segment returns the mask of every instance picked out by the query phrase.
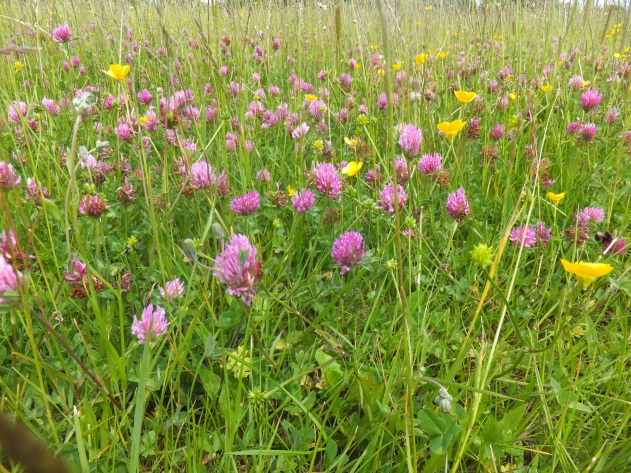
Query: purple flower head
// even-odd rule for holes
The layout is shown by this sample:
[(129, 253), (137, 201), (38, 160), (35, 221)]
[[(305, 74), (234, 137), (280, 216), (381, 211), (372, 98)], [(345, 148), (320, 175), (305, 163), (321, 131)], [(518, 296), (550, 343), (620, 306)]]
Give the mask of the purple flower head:
[(246, 236), (238, 234), (234, 234), (222, 253), (218, 254), (215, 260), (214, 274), (221, 282), (227, 286), (226, 292), (236, 297), (240, 297), (247, 306), (251, 305), (252, 297), (257, 293), (253, 284), (262, 277), (262, 267), (261, 262), (256, 260), (257, 250), (249, 241)]
[(507, 66), (505, 67), (499, 71), (498, 71), (497, 75), (498, 79), (503, 80), (507, 78), (513, 74), (513, 73), (509, 66)]
[(583, 124), (579, 121), (574, 121), (567, 125), (567, 126), (566, 130), (568, 134), (576, 134), (582, 125)]
[(324, 118), (325, 113), (327, 109), (325, 102), (321, 100), (314, 100), (309, 103), (309, 111), (312, 117), (317, 120)]
[(576, 213), (574, 217), (575, 222), (579, 225), (585, 225), (590, 222), (594, 222), (598, 223), (604, 221), (604, 209), (595, 207), (587, 207), (580, 211)]
[(445, 206), (447, 212), (451, 217), (459, 220), (469, 215), (470, 215), (470, 209), (468, 200), (467, 200), (464, 188), (460, 187), (457, 191), (449, 194)]
[(70, 283), (75, 283), (80, 282), (87, 273), (87, 265), (78, 260), (75, 255), (70, 263), (69, 268), (64, 274), (65, 280)]
[(572, 89), (576, 91), (580, 90), (583, 88), (583, 84), (584, 82), (582, 77), (578, 75), (570, 78), (568, 82), (568, 86)]
[(248, 215), (252, 214), (257, 211), (260, 206), (260, 198), (259, 193), (255, 190), (240, 196), (235, 197), (230, 203), (231, 210), (240, 215)]
[(78, 56), (72, 56), (71, 59), (71, 63), (74, 68), (76, 68), (80, 66), (81, 65), (80, 58), (79, 60)]
[(230, 187), (227, 173), (224, 168), (218, 177), (217, 182), (217, 190), (220, 197), (226, 196), (230, 192)]
[(271, 175), (269, 171), (265, 168), (258, 171), (257, 172), (256, 177), (257, 181), (262, 182), (260, 183), (269, 182), (271, 179)]
[(13, 189), (21, 183), (22, 179), (21, 177), (18, 177), (11, 164), (4, 161), (0, 161), (0, 189)]
[(241, 92), (241, 88), (240, 84), (234, 81), (232, 82), (231, 82), (228, 88), (229, 93), (234, 97), (238, 96)]
[(516, 227), (511, 233), (509, 237), (510, 242), (518, 247), (528, 248), (535, 245), (537, 241), (537, 235), (535, 231), (532, 227), (528, 226), (521, 227)]
[(65, 23), (53, 29), (52, 33), (52, 37), (54, 41), (61, 43), (67, 43), (71, 41), (72, 37), (72, 33), (68, 24)]
[(165, 288), (161, 287), (160, 286), (159, 291), (162, 297), (169, 301), (181, 297), (184, 293), (184, 286), (180, 279), (178, 278), (167, 282)]
[(306, 188), (296, 193), (292, 198), (292, 203), (295, 210), (300, 213), (304, 213), (311, 209), (315, 201), (315, 193), (310, 189)]
[(144, 344), (147, 339), (147, 336), (150, 335), (150, 341), (155, 340), (158, 336), (166, 334), (168, 327), (168, 322), (165, 309), (158, 305), (155, 306), (155, 311), (153, 304), (149, 304), (143, 311), (141, 319), (139, 321), (135, 315), (132, 325), (132, 333), (138, 337), (139, 344)]
[(296, 141), (300, 141), (306, 134), (309, 130), (309, 126), (305, 123), (303, 122), (300, 126), (296, 127), (291, 133), (292, 138)]
[(413, 158), (419, 153), (422, 139), (422, 134), (421, 130), (413, 125), (409, 124), (404, 128), (399, 137), (398, 143), (401, 147), (403, 153), (405, 157), (409, 158)]
[(129, 141), (133, 135), (133, 131), (132, 128), (127, 124), (122, 122), (117, 125), (116, 132), (120, 141)]
[(22, 274), (18, 271), (14, 269), (12, 265), (8, 263), (2, 255), (0, 255), (0, 304), (4, 304), (14, 302), (13, 298), (7, 297), (8, 296), (7, 292), (17, 292), (22, 284), (23, 278)]
[(227, 131), (226, 136), (226, 149), (229, 151), (235, 151), (238, 147), (238, 139), (237, 135)]
[(478, 139), (480, 136), (480, 123), (481, 119), (477, 117), (472, 117), (469, 121), (467, 133), (469, 138), (472, 139)]
[(19, 102), (15, 101), (8, 107), (8, 118), (10, 122), (15, 123), (20, 123), (22, 118), (26, 118), (28, 111), (28, 106), (23, 102)]
[(605, 117), (605, 121), (609, 124), (611, 124), (617, 121), (620, 115), (616, 107), (614, 105), (607, 113)]
[(577, 132), (580, 136), (581, 140), (589, 142), (593, 141), (593, 140), (598, 129), (596, 125), (589, 123), (591, 124), (580, 125)]
[(140, 102), (144, 105), (148, 105), (152, 102), (153, 98), (153, 97), (149, 91), (145, 89), (142, 89), (138, 94), (138, 98)]
[(17, 238), (14, 230), (10, 229), (9, 231), (3, 230), (0, 236), (0, 252), (7, 260), (11, 260), (13, 254), (17, 252)]
[(498, 89), (499, 85), (497, 81), (493, 79), (488, 83), (487, 88), (487, 90), (491, 93), (495, 93)]
[(386, 109), (388, 106), (387, 95), (384, 91), (384, 93), (380, 94), (377, 100), (377, 107), (382, 110)]
[(341, 267), (340, 274), (344, 274), (354, 266), (361, 264), (361, 261), (365, 256), (363, 237), (360, 233), (351, 231), (349, 231), (344, 233), (336, 239), (332, 246), (332, 256), (335, 262)]
[(588, 111), (592, 110), (600, 104), (602, 100), (602, 94), (599, 94), (596, 89), (590, 89), (582, 94), (580, 100), (583, 110)]
[(495, 140), (497, 140), (501, 139), (504, 135), (504, 125), (502, 124), (498, 124), (493, 127), (490, 131), (490, 137)]
[(215, 119), (218, 113), (218, 109), (216, 105), (214, 106), (208, 106), (206, 109), (206, 118), (207, 122), (213, 122)]
[(622, 238), (612, 242), (603, 241), (603, 254), (611, 254), (621, 256), (628, 254), (626, 250), (628, 245), (626, 241)]
[(99, 217), (107, 208), (108, 204), (107, 200), (103, 199), (100, 195), (84, 195), (78, 205), (78, 210), (82, 215), (86, 215), (92, 217)]
[[(392, 183), (388, 183), (380, 192), (381, 199), (377, 202), (378, 208), (384, 211), (389, 214), (393, 214), (395, 210), (394, 206), (396, 201), (395, 202), (394, 189)], [(398, 209), (401, 210), (404, 206), (407, 200), (407, 195), (403, 187), (399, 183), (397, 185)]]
[(395, 168), (397, 176), (397, 182), (404, 183), (408, 181), (409, 177), (407, 162), (402, 158), (398, 156), (395, 160)]
[(52, 115), (58, 115), (60, 112), (60, 107), (58, 103), (54, 100), (53, 99), (43, 98), (42, 100), (42, 104), (48, 113)]
[(349, 92), (351, 88), (351, 84), (352, 80), (349, 74), (343, 73), (339, 78), (339, 82), (340, 86), (344, 92)]
[(191, 166), (191, 180), (193, 188), (198, 189), (207, 189), (215, 185), (216, 181), (216, 175), (211, 165), (205, 161), (198, 161)]
[(377, 164), (374, 169), (369, 170), (365, 175), (365, 180), (366, 184), (370, 186), (377, 182), (378, 182), (382, 179), (382, 175), (380, 171), (380, 166)]
[(418, 166), (419, 171), (425, 175), (436, 173), (441, 170), (442, 164), (442, 156), (438, 153), (431, 154), (425, 154), (421, 157), (419, 161)]
[(548, 243), (552, 236), (552, 231), (551, 227), (547, 229), (545, 222), (538, 222), (534, 228), (536, 234), (537, 240), (542, 246), (546, 247)]
[(37, 204), (41, 203), (42, 196), (45, 198), (50, 198), (49, 193), (47, 187), (40, 184), (33, 178), (28, 178), (27, 181), (26, 195), (26, 199)]
[(341, 183), (338, 174), (334, 165), (330, 163), (317, 163), (312, 172), (312, 177), (314, 180), (317, 190), (329, 198), (337, 198), (341, 193)]

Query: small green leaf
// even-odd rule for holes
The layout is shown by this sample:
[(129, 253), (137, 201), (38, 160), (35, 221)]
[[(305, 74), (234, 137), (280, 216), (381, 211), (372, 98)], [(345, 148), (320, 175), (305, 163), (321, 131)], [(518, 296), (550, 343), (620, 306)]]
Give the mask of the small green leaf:
[(340, 365), (337, 361), (333, 361), (333, 358), (318, 348), (315, 355), (316, 360), (319, 364), (324, 376), (328, 388), (333, 387), (345, 378), (345, 374), (342, 370)]
[(48, 199), (43, 197), (42, 200), (43, 206), (46, 212), (52, 216), (56, 220), (63, 225), (63, 218), (60, 211), (55, 203)]
[(216, 346), (216, 340), (213, 334), (209, 333), (208, 337), (206, 338), (204, 356), (207, 357), (212, 357), (214, 354)]

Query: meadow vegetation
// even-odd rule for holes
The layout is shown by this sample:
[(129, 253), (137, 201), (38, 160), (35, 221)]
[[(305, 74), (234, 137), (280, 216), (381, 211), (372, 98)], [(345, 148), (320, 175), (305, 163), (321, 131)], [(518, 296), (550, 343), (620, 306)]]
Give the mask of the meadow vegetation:
[[(261, 0), (245, 4), (52, 0), (0, 3), (0, 253), (0, 409), (24, 425), (78, 471), (493, 472), (626, 471), (631, 461), (629, 380), (630, 345), (631, 81), (629, 18), (625, 9), (550, 3), (457, 4), (408, 1), (323, 3)], [(10, 459), (3, 459), (0, 471), (21, 471)]]

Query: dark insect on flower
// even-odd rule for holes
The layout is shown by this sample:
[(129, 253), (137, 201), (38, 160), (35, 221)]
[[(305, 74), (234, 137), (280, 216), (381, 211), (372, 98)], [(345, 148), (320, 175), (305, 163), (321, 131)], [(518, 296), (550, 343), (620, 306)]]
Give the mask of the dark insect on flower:
[(610, 245), (613, 241), (613, 237), (612, 233), (607, 231), (608, 232), (598, 232), (594, 235), (594, 239), (598, 242), (602, 243), (605, 247)]
[(597, 232), (594, 237), (595, 241), (602, 243), (603, 250), (603, 254), (623, 256), (627, 254), (628, 245), (625, 239), (623, 238), (614, 239), (613, 233), (606, 231), (608, 232)]

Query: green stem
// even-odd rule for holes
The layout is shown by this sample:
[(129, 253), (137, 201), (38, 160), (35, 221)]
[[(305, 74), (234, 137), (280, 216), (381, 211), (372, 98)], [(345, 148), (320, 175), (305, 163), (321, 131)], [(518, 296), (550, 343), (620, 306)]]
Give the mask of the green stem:
[(140, 446), (142, 427), (145, 409), (146, 393), (145, 394), (146, 381), (150, 371), (151, 365), (150, 361), (151, 355), (151, 351), (150, 347), (151, 341), (151, 327), (145, 340), (144, 347), (140, 365), (139, 381), (135, 401), (134, 423), (133, 425), (131, 454), (130, 465), (130, 472), (135, 473), (139, 471), (139, 464)]
[[(77, 140), (79, 128), (83, 118), (79, 112), (75, 121), (70, 151), (66, 157), (66, 164), (69, 174), (69, 182), (65, 199), (65, 228), (68, 258), (71, 259), (72, 249), (70, 235), (70, 231), (69, 210), (71, 194), (73, 196), (77, 193), (75, 161), (76, 154)], [(73, 205), (72, 215), (75, 232), (77, 236), (77, 241), (81, 249), (79, 234), (77, 211), (76, 205)]]
[[(414, 360), (412, 352), (412, 346), (409, 327), (410, 310), (407, 306), (403, 272), (400, 214), (398, 195), (398, 188), (396, 168), (394, 142), (392, 135), (394, 125), (393, 112), (393, 101), (391, 67), (391, 55), (385, 11), (383, 0), (377, 0), (382, 32), (382, 40), (386, 65), (385, 74), (385, 84), (388, 107), (388, 117), (387, 140), (389, 151), (386, 155), (390, 161), (394, 196), (395, 223), (399, 294), (401, 302), (404, 336), (405, 362), (407, 373), (412, 373)], [(405, 422), (405, 444), (407, 465), (409, 471), (416, 471), (414, 465), (416, 456), (415, 439), (413, 427), (414, 411), (413, 403), (415, 387), (413, 376), (408, 376), (406, 385), (405, 408), (404, 418)]]

